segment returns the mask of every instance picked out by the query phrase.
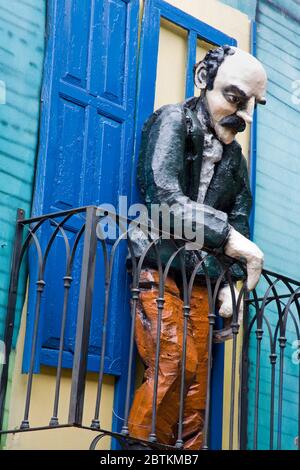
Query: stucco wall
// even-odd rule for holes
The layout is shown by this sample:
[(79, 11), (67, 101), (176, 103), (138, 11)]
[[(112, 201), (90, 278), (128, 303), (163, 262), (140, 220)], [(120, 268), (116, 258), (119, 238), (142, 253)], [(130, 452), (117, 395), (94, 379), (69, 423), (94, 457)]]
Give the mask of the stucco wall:
[(0, 243), (0, 336), (3, 332), (9, 277), (9, 272), (17, 208), (23, 208), (28, 216), (31, 207), (32, 189), (38, 132), (40, 101), (40, 92), (42, 73), (44, 50), (45, 18), (45, 0), (30, 0), (24, 3), (17, 0), (0, 0), (0, 80), (5, 83), (6, 93), (6, 103), (0, 106)]
[[(256, 190), (256, 207), (254, 233), (254, 240), (265, 252), (266, 266), (270, 269), (299, 280), (300, 247), (299, 243), (300, 231), (300, 199), (299, 192), (300, 170), (299, 130), (300, 126), (300, 105), (293, 100), (293, 82), (300, 79), (300, 22), (292, 17), (300, 15), (300, 2), (289, 1), (271, 1), (260, 0), (258, 4), (257, 19), (258, 34), (257, 39), (257, 56), (265, 65), (269, 79), (267, 99), (267, 106), (260, 110), (258, 116), (258, 136)], [(294, 325), (288, 320), (287, 331), (287, 341), (285, 351), (283, 405), (282, 449), (296, 449), (295, 439), (298, 434), (299, 364), (293, 363), (292, 355), (295, 350), (292, 345), (297, 338)], [(269, 350), (269, 345), (266, 337), (263, 347), (263, 357), (261, 379), (261, 389), (259, 431), (259, 448), (267, 448), (269, 443), (270, 381), (270, 369), (265, 368)], [(254, 417), (252, 412), (249, 417), (249, 445), (252, 446)], [(254, 366), (252, 366), (250, 380), (250, 390), (254, 390), (255, 384)], [(271, 311), (273, 327), (277, 315), (275, 305)], [(255, 360), (255, 343), (250, 354), (253, 364)], [(253, 410), (254, 394), (250, 392), (249, 399)], [(277, 400), (276, 402), (275, 420), (277, 416)], [(285, 13), (280, 8), (288, 8)], [(279, 9), (273, 6), (280, 5)], [(278, 378), (278, 368), (276, 372)]]

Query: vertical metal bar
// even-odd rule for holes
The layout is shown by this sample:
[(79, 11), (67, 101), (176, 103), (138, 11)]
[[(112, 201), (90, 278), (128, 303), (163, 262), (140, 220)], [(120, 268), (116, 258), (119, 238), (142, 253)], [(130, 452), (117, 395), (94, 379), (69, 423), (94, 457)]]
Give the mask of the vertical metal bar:
[[(151, 432), (149, 436), (149, 442), (157, 442), (156, 431), (156, 413), (157, 403), (158, 383), (159, 369), (160, 347), (161, 326), (163, 309), (165, 301), (161, 296), (156, 299), (158, 311), (157, 324), (157, 332), (156, 336), (157, 340), (156, 349), (155, 363), (154, 380), (153, 394), (152, 409), (152, 415)], [(161, 283), (162, 281), (160, 278), (159, 282)]]
[(203, 437), (203, 441), (202, 450), (208, 450), (208, 444), (210, 413), (211, 391), (211, 379), (212, 357), (213, 333), (215, 323), (216, 315), (211, 311), (208, 316), (209, 324), (208, 350), (208, 362), (207, 379), (206, 400), (205, 413), (205, 417), (203, 431), (204, 436)]
[(69, 414), (68, 423), (82, 425), (86, 373), (87, 371), (88, 352), (93, 293), (95, 272), (96, 250), (97, 245), (96, 228), (97, 219), (95, 207), (88, 207), (86, 211), (86, 218), (84, 240), (82, 264), (79, 300), (78, 305), (75, 346), (72, 375), (72, 381), (70, 399)]
[(43, 291), (45, 286), (44, 275), (44, 263), (42, 251), (39, 240), (35, 232), (37, 231), (32, 231), (29, 229), (33, 241), (35, 246), (38, 260), (38, 280), (36, 281), (37, 289), (36, 288), (37, 293), (36, 298), (32, 340), (30, 356), (30, 361), (26, 394), (25, 407), (23, 419), (20, 426), (20, 429), (29, 429), (29, 415), (34, 369), (37, 345), (39, 329), (40, 315), (41, 299)]
[(247, 435), (248, 413), (248, 368), (249, 364), (248, 357), (248, 340), (249, 310), (249, 293), (247, 288), (244, 293), (243, 320), (243, 340), (242, 349), (241, 372), (240, 394), (239, 429), (239, 446), (240, 450), (246, 450), (247, 446)]
[(283, 379), (284, 357), (284, 352), (286, 344), (287, 339), (283, 336), (281, 336), (278, 338), (280, 349), (280, 354), (279, 377), (279, 384), (278, 407), (278, 417), (277, 440), (277, 450), (281, 450), (282, 430), (282, 422), (283, 400)]
[(32, 345), (31, 349), (30, 362), (26, 395), (24, 415), (20, 428), (23, 429), (29, 429), (29, 415), (33, 377), (35, 358), (37, 343), (39, 325), (40, 315), (41, 296), (45, 286), (45, 281), (42, 279), (38, 279), (37, 283), (37, 298), (35, 308), (34, 325)]
[(105, 299), (103, 320), (102, 329), (102, 341), (101, 346), (100, 367), (99, 371), (97, 391), (94, 417), (91, 423), (91, 428), (96, 429), (100, 429), (100, 422), (99, 418), (102, 393), (103, 380), (104, 376), (105, 356), (107, 334), (108, 312), (110, 296), (111, 278), (111, 272), (107, 257), (106, 258), (105, 244), (103, 247), (103, 252), (105, 259), (104, 265), (105, 273)]
[(194, 66), (196, 62), (197, 37), (197, 32), (193, 30), (189, 30), (188, 36), (187, 51), (186, 74), (186, 78), (185, 97), (188, 98), (194, 96), (194, 79), (193, 72)]
[(135, 338), (135, 330), (136, 312), (137, 302), (139, 298), (139, 293), (140, 291), (138, 287), (132, 287), (131, 290), (132, 299), (131, 316), (132, 319), (130, 336), (129, 353), (128, 370), (125, 402), (124, 421), (121, 432), (125, 435), (129, 435), (128, 421), (129, 415), (130, 402), (131, 386), (132, 377), (133, 359), (134, 348)]
[(9, 359), (12, 346), (12, 342), (15, 317), (15, 311), (17, 298), (18, 282), (19, 275), (18, 268), (22, 246), (23, 234), (24, 227), (21, 222), (25, 216), (24, 210), (18, 208), (17, 213), (17, 219), (14, 244), (11, 265), (11, 272), (7, 306), (7, 313), (5, 323), (4, 339), (6, 360), (3, 366), (0, 385), (0, 429), (2, 429), (4, 412), (5, 401), (8, 378), (9, 363)]
[(67, 314), (67, 310), (68, 302), (69, 295), (72, 278), (69, 274), (64, 277), (64, 298), (62, 318), (60, 336), (58, 360), (57, 370), (56, 377), (55, 396), (54, 400), (53, 413), (49, 425), (52, 426), (56, 426), (59, 424), (58, 417), (58, 410), (60, 390), (61, 377), (62, 367), (63, 351), (65, 330)]
[(185, 386), (185, 379), (186, 361), (187, 343), (188, 321), (190, 314), (190, 305), (184, 305), (183, 308), (184, 323), (183, 334), (182, 362), (181, 367), (181, 374), (180, 393), (179, 412), (178, 435), (175, 447), (179, 449), (183, 447), (183, 441), (182, 437), (183, 433), (184, 404)]
[(231, 383), (231, 389), (230, 412), (230, 416), (229, 439), (229, 450), (233, 450), (233, 441), (234, 427), (235, 405), (235, 395), (236, 373), (236, 368), (237, 346), (237, 335), (239, 331), (239, 327), (238, 323), (232, 324), (233, 339), (232, 360)]
[(258, 423), (259, 405), (260, 383), (260, 363), (261, 347), (261, 343), (263, 334), (263, 330), (258, 328), (256, 331), (257, 348), (256, 351), (256, 372), (255, 395), (255, 407), (254, 430), (254, 450), (257, 450), (258, 438)]
[(275, 370), (277, 358), (277, 353), (276, 355), (274, 352), (270, 354), (271, 372), (271, 390), (270, 411), (270, 449), (268, 450), (273, 450), (274, 442), (274, 422), (275, 400)]

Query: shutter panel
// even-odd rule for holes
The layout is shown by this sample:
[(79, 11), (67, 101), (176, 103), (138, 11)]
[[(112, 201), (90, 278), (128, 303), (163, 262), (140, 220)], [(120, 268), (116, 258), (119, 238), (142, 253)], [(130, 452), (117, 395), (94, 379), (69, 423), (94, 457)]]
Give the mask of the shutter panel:
[[(139, 0), (54, 0), (50, 3), (48, 27), (50, 26), (43, 84), (41, 133), (33, 213), (37, 215), (91, 204), (108, 203), (117, 206), (118, 196), (129, 193), (133, 143), (138, 15)], [(42, 302), (42, 314), (39, 363), (56, 365), (63, 298), (62, 279), (64, 272), (65, 247), (63, 237), (58, 236), (50, 256), (46, 271), (46, 286)], [(101, 313), (104, 300), (103, 282), (103, 274), (100, 260), (97, 267), (94, 302), (91, 328), (89, 368), (95, 370), (99, 367), (99, 357), (101, 341)], [(79, 291), (81, 246), (76, 257), (70, 294), (64, 349), (64, 366), (71, 366), (75, 339), (77, 304)], [(126, 303), (120, 294), (111, 307), (111, 317), (109, 323), (107, 358), (107, 371), (120, 373), (120, 330), (120, 324)], [(24, 359), (24, 370), (28, 368), (35, 288), (33, 279), (30, 291), (28, 325)], [(67, 235), (72, 242), (83, 222), (73, 216), (67, 227)], [(48, 240), (54, 228), (50, 223), (42, 235), (42, 241)], [(126, 283), (125, 267), (112, 283)]]

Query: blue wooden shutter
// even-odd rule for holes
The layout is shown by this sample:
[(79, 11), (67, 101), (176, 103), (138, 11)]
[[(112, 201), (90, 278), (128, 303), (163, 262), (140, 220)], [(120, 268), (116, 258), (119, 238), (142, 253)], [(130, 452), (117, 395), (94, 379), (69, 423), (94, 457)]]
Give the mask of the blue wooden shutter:
[[(133, 139), (133, 125), (135, 102), (136, 61), (139, 0), (50, 0), (48, 12), (48, 40), (44, 71), (40, 144), (37, 166), (37, 175), (32, 213), (37, 215), (90, 204), (109, 203), (117, 206), (118, 196), (127, 194), (129, 190)], [(36, 367), (40, 364), (53, 365), (57, 363), (62, 295), (62, 284), (64, 251), (63, 240), (58, 237), (46, 272), (47, 282), (42, 304), (42, 316)], [(106, 371), (115, 375), (122, 374), (122, 324), (124, 325), (125, 288), (112, 302), (109, 326)], [(75, 269), (66, 330), (63, 361), (63, 366), (68, 367), (72, 365), (76, 323), (76, 309), (78, 298), (79, 274)], [(101, 319), (98, 314), (103, 296), (99, 289), (96, 295), (95, 304), (98, 308), (93, 310), (90, 343), (89, 370), (98, 370), (101, 339)], [(28, 318), (23, 370), (27, 370), (32, 334), (34, 291), (33, 284), (30, 288)], [(112, 282), (119, 285), (127, 283), (125, 265)], [(72, 239), (78, 231), (79, 224), (74, 219), (68, 226), (68, 236)], [(101, 286), (103, 273), (98, 266), (95, 281)], [(44, 238), (49, 240), (49, 233), (44, 233)]]

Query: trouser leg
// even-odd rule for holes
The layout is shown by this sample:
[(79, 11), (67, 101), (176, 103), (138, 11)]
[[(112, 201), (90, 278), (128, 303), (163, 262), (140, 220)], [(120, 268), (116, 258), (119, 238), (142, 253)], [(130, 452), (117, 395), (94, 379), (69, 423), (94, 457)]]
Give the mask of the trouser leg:
[[(157, 402), (157, 411), (156, 432), (159, 442), (172, 445), (176, 442), (179, 406), (181, 371), (183, 332), (183, 303), (179, 295), (179, 291), (173, 279), (168, 276), (165, 286), (165, 300), (162, 318), (161, 328)], [(142, 271), (141, 280), (141, 292), (136, 314), (136, 341), (139, 353), (146, 367), (144, 382), (136, 392), (129, 418), (129, 429), (131, 436), (146, 440), (151, 432), (152, 406), (155, 368), (155, 353), (157, 341), (157, 321), (158, 313), (156, 301), (158, 294), (158, 273), (151, 269)], [(187, 388), (194, 381), (197, 369), (197, 351), (194, 344), (192, 331), (189, 324), (187, 340), (186, 375), (185, 374)], [(142, 286), (144, 282), (148, 283), (148, 288)]]

